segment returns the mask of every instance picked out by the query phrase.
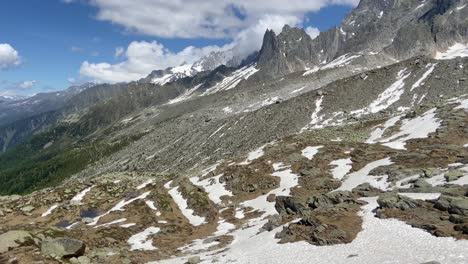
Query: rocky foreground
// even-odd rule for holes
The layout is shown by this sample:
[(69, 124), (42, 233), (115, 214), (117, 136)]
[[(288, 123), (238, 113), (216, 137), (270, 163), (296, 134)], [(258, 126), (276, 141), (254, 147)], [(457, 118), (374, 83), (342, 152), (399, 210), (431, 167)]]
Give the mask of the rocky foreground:
[(395, 258), (406, 263), (424, 263), (430, 261), (445, 263), (467, 263), (468, 233), (468, 98), (464, 96), (442, 100), (435, 104), (418, 106), (412, 110), (379, 119), (364, 119), (358, 122), (351, 120), (343, 125), (310, 130), (266, 144), (238, 159), (222, 160), (210, 167), (182, 175), (125, 172), (108, 174), (97, 178), (73, 179), (59, 187), (36, 192), (30, 195), (2, 197), (0, 216), (2, 222), (0, 240), (1, 262), (8, 263), (195, 263), (201, 262), (274, 263), (301, 263), (313, 258), (316, 263), (381, 263)]

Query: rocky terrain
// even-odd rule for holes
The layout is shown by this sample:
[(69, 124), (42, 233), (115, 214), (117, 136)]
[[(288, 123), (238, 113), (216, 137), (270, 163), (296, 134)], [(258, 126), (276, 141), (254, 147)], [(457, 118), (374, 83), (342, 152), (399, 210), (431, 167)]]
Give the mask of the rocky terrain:
[(468, 263), (468, 68), (467, 1), (365, 0), (349, 15), (342, 24), (312, 40), (303, 30), (286, 26), (281, 33), (266, 31), (262, 49), (252, 59), (226, 65), (209, 64), (209, 70), (193, 72), (162, 82), (152, 81), (179, 69), (154, 72), (144, 80), (121, 85), (98, 85), (76, 95), (61, 108), (43, 117), (51, 121), (16, 141), (15, 145), (0, 156), (0, 249), (0, 263), (311, 263)]

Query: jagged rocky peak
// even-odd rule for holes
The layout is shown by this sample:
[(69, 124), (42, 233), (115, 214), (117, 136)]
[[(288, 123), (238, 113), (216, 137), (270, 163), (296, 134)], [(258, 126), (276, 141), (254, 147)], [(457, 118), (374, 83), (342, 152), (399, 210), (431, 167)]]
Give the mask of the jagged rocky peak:
[(464, 19), (468, 16), (467, 0), (362, 0), (354, 10), (348, 14), (341, 25), (320, 33), (318, 37), (312, 40), (302, 29), (285, 26), (279, 36), (270, 30), (266, 31), (262, 48), (260, 52), (258, 66), (261, 70), (260, 75), (277, 77), (285, 74), (310, 68), (321, 67), (342, 56), (384, 56), (393, 60), (405, 60), (418, 55), (434, 56), (437, 51), (446, 49), (457, 43), (466, 43), (468, 39), (468, 20)]
[(269, 69), (265, 74), (270, 76), (283, 75), (291, 72), (303, 70), (314, 61), (310, 59), (313, 57), (312, 39), (303, 29), (290, 27), (289, 25), (285, 25), (281, 33), (277, 36), (273, 30), (267, 30), (265, 34), (262, 47), (259, 54), (258, 64), (259, 68)]

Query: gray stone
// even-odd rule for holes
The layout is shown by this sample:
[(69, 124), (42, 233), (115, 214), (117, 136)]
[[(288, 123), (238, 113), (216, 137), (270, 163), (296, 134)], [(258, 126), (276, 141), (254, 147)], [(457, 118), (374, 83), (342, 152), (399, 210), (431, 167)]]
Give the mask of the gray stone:
[(436, 202), (434, 206), (436, 208), (440, 210), (447, 211), (452, 214), (462, 215), (464, 216), (468, 216), (468, 197), (452, 197), (444, 195), (442, 195)]
[(41, 246), (41, 254), (48, 256), (54, 255), (61, 258), (64, 257), (78, 257), (83, 255), (85, 251), (85, 245), (82, 241), (74, 239), (63, 237), (64, 238), (59, 238), (43, 242)]
[(92, 218), (86, 217), (84, 218), (82, 218), (81, 222), (85, 224), (88, 224), (93, 222), (94, 220)]
[(28, 244), (34, 244), (34, 241), (32, 236), (30, 232), (24, 231), (9, 231), (0, 235), (0, 254), (4, 253), (14, 248), (20, 247), (20, 246)]
[(456, 180), (464, 176), (465, 172), (458, 170), (452, 170), (444, 175), (444, 179), (445, 178), (447, 182), (451, 182)]
[(395, 193), (385, 193), (380, 196), (377, 201), (380, 207), (383, 208), (394, 208), (402, 210), (407, 210), (409, 209), (418, 207), (418, 205), (413, 199), (403, 196), (401, 196)]
[(36, 208), (30, 205), (27, 206), (23, 207), (22, 206), (21, 211), (25, 213), (29, 213), (31, 212)]
[(334, 205), (339, 204), (344, 202), (351, 203), (355, 203), (355, 199), (352, 193), (347, 191), (336, 191), (329, 193), (325, 194), (311, 197), (308, 202), (309, 207), (313, 208), (313, 209), (325, 207), (331, 207)]
[(201, 258), (198, 256), (192, 256), (194, 257), (190, 257), (187, 262), (189, 264), (197, 264), (201, 262)]
[(456, 224), (462, 224), (466, 222), (463, 216), (452, 214), (451, 214), (448, 220), (453, 223)]

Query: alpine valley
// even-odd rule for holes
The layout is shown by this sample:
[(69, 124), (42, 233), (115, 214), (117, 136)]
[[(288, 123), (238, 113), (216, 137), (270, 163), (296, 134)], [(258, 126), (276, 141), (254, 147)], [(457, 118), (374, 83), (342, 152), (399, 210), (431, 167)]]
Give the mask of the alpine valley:
[(195, 63), (151, 72), (146, 78), (129, 83), (74, 86), (62, 92), (41, 94), (28, 98), (1, 98), (0, 108), (0, 263), (270, 263), (362, 263), (467, 264), (468, 258), (468, 0), (361, 0), (360, 4), (346, 16), (342, 24), (312, 38), (302, 29), (285, 25), (281, 32), (266, 30), (261, 49), (245, 58), (237, 56), (233, 50), (214, 52)]

